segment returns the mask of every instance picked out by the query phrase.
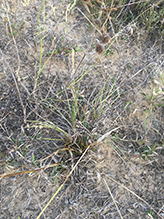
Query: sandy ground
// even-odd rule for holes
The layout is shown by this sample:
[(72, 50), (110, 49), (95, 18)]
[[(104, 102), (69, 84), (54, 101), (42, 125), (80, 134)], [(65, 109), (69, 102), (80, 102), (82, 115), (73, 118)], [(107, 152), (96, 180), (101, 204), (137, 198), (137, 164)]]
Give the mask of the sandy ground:
[[(91, 119), (89, 132), (99, 137), (116, 128), (103, 142), (99, 142), (89, 150), (60, 191), (40, 218), (59, 218), (63, 219), (76, 218), (117, 219), (115, 218), (134, 219), (164, 218), (164, 154), (163, 150), (164, 122), (163, 94), (156, 99), (156, 107), (146, 99), (143, 93), (150, 95), (155, 88), (164, 88), (160, 78), (164, 70), (163, 43), (155, 36), (147, 36), (145, 32), (139, 29), (134, 25), (130, 28), (124, 28), (119, 34), (108, 54), (104, 56), (95, 64), (100, 55), (95, 51), (95, 44), (101, 42), (99, 33), (89, 25), (80, 10), (87, 14), (85, 10), (75, 8), (67, 21), (65, 11), (68, 4), (56, 0), (55, 4), (50, 0), (46, 5), (45, 34), (42, 61), (42, 66), (50, 56), (49, 52), (59, 45), (64, 45), (63, 49), (47, 62), (39, 77), (34, 95), (35, 82), (39, 68), (41, 32), (38, 31), (37, 47), (34, 46), (34, 35), (37, 18), (41, 5), (36, 1), (32, 1), (28, 7), (28, 11), (20, 3), (9, 2), (10, 9), (9, 14), (10, 24), (15, 23), (18, 28), (24, 20), (24, 25), (14, 36), (14, 42), (5, 21), (6, 14), (3, 8), (0, 9), (1, 21), (6, 24), (0, 26), (0, 96), (1, 100), (0, 105), (1, 110), (0, 127), (0, 175), (24, 165), (23, 171), (33, 168), (31, 161), (32, 154), (37, 161), (52, 154), (57, 147), (56, 143), (46, 140), (39, 140), (35, 137), (41, 134), (41, 130), (32, 129), (28, 130), (18, 92), (13, 75), (17, 78), (20, 93), (23, 105), (26, 110), (26, 120), (37, 120), (41, 118), (47, 119), (53, 122), (58, 122), (69, 132), (68, 126), (53, 112), (42, 104), (42, 100), (50, 98), (67, 86), (73, 79), (77, 79), (84, 72), (88, 72), (81, 81), (80, 91), (90, 105), (105, 82), (115, 89), (119, 98), (115, 101), (111, 98), (112, 104), (105, 103), (107, 107), (104, 113), (96, 120)], [(54, 182), (54, 167), (32, 173), (2, 178), (0, 182), (0, 218), (9, 218), (20, 219), (36, 218), (63, 182), (77, 160), (69, 158), (64, 169), (58, 172)], [(60, 158), (55, 155), (40, 163), (40, 167), (59, 162)], [(56, 138), (56, 132), (44, 130), (44, 137)], [(44, 25), (42, 13), (38, 25), (38, 30), (42, 31)], [(72, 55), (72, 47), (75, 51), (73, 67)], [(110, 29), (109, 32), (111, 37), (115, 35)], [(154, 144), (155, 150), (149, 153)], [(59, 109), (64, 106), (57, 103)], [(108, 48), (109, 43), (103, 47)], [(53, 10), (51, 6), (54, 6), (55, 14)]]

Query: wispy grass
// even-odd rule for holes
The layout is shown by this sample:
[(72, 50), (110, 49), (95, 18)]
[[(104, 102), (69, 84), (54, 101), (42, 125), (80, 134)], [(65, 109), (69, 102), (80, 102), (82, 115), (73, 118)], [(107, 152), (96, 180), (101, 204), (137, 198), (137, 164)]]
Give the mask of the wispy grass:
[[(29, 120), (26, 128), (30, 129), (34, 128), (41, 131), (36, 137), (36, 140), (44, 140), (57, 142), (62, 142), (53, 154), (51, 154), (41, 160), (47, 159), (63, 151), (67, 151), (71, 157), (72, 150), (75, 154), (81, 155), (78, 161), (74, 166), (64, 181), (37, 217), (38, 219), (43, 213), (62, 188), (77, 166), (86, 154), (89, 149), (98, 142), (104, 141), (111, 133), (111, 130), (100, 137), (94, 137), (96, 136), (89, 131), (93, 128), (97, 121), (101, 120), (101, 116), (106, 116), (107, 111), (121, 98), (121, 93), (117, 83), (117, 76), (113, 79), (110, 75), (105, 79), (101, 81), (101, 86), (97, 85), (96, 90), (86, 97), (86, 93), (83, 88), (82, 83), (85, 76), (89, 76), (90, 72), (93, 71), (96, 65), (107, 52), (111, 46), (116, 40), (119, 33), (118, 33), (107, 48), (92, 65), (85, 71), (83, 71), (79, 77), (75, 77), (75, 51), (79, 51), (79, 47), (75, 46), (67, 51), (71, 55), (72, 61), (71, 81), (69, 85), (65, 86), (52, 97), (41, 98), (40, 104), (45, 107), (50, 108), (54, 118), (53, 122), (49, 119), (43, 119), (40, 115), (39, 119)], [(40, 36), (40, 51), (38, 71), (34, 83), (34, 93), (37, 89), (38, 81), (41, 73), (53, 56), (59, 52), (60, 48), (64, 48), (64, 39), (67, 28), (68, 27), (69, 17), (67, 17), (67, 22), (62, 36), (61, 45), (57, 45), (51, 53), (47, 60), (43, 63), (45, 33), (46, 13), (45, 6), (47, 1), (43, 0), (41, 7), (38, 14), (35, 31), (35, 50), (37, 53), (38, 36)], [(150, 105), (150, 108), (144, 112), (144, 126), (145, 134), (147, 134), (149, 129), (150, 117), (155, 123), (156, 121), (153, 110), (157, 105), (164, 106), (159, 103), (159, 97), (163, 94), (164, 80), (163, 75), (160, 75), (161, 84), (154, 80), (151, 93), (147, 94), (143, 89), (143, 95), (147, 100)], [(95, 10), (93, 6), (97, 5), (96, 9), (98, 13), (102, 9), (104, 17), (102, 15), (102, 22), (104, 18), (104, 30), (107, 24), (106, 19), (114, 19), (116, 22), (122, 15), (121, 9), (124, 8), (125, 1), (121, 0), (117, 6), (111, 6), (112, 1), (105, 1), (105, 8), (101, 9), (101, 6), (100, 1), (88, 1), (88, 5), (85, 1), (81, 1), (82, 3), (90, 14), (95, 14), (91, 10)], [(126, 139), (121, 139), (119, 136), (115, 135), (111, 141), (106, 141), (108, 145), (120, 151), (127, 152), (115, 144), (117, 140), (126, 141)], [(37, 169), (32, 169), (15, 173), (8, 173), (5, 175), (1, 175), (0, 177), (5, 177), (14, 176), (27, 173), (34, 173), (37, 171), (46, 168), (39, 168)], [(145, 150), (138, 151), (144, 156), (148, 157), (154, 152), (157, 145), (155, 143), (151, 148), (147, 147), (141, 147)], [(44, 136), (44, 130), (51, 130), (55, 131), (55, 138)], [(122, 19), (130, 20), (131, 23), (137, 15), (132, 12), (133, 16), (132, 18), (127, 14), (123, 14)], [(38, 29), (41, 13), (43, 13), (43, 30), (39, 31)], [(77, 2), (76, 0), (70, 2), (67, 12), (72, 10), (75, 6)], [(35, 157), (32, 153), (31, 162), (34, 165), (40, 161), (35, 161)], [(56, 174), (59, 164), (54, 164), (47, 167), (57, 167), (54, 171)], [(154, 6), (147, 5), (150, 7), (150, 16), (154, 11)], [(148, 21), (148, 29), (151, 29), (152, 22)], [(122, 218), (121, 214), (112, 195), (112, 198)], [(115, 127), (112, 131), (117, 131), (120, 127)], [(53, 6), (51, 7), (57, 20)], [(155, 19), (154, 13), (151, 19)], [(128, 7), (132, 6), (134, 4), (129, 4)], [(160, 0), (156, 5), (160, 4)], [(111, 194), (110, 188), (108, 189), (110, 193)], [(58, 26), (60, 22), (56, 25)]]

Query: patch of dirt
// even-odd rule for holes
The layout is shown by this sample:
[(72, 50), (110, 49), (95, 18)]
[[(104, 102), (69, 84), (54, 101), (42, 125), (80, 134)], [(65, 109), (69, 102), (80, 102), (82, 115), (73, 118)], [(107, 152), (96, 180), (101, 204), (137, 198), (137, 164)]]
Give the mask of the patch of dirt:
[[(73, 133), (73, 129), (67, 120), (60, 117), (60, 114), (55, 112), (56, 108), (62, 110), (64, 115), (68, 114), (63, 102), (55, 102), (55, 98), (62, 89), (67, 88), (62, 97), (71, 100), (71, 92), (68, 87), (73, 80), (77, 80), (81, 77), (79, 92), (83, 96), (86, 104), (83, 108), (87, 115), (88, 108), (93, 106), (96, 96), (103, 87), (112, 90), (110, 98), (103, 105), (104, 113), (97, 119), (91, 119), (87, 121), (90, 125), (87, 132), (99, 138), (108, 132), (114, 130), (104, 141), (92, 146), (40, 218), (59, 218), (63, 219), (72, 218), (128, 218), (164, 218), (164, 179), (163, 138), (164, 134), (163, 111), (163, 97), (153, 105), (142, 93), (150, 94), (153, 88), (155, 79), (161, 83), (154, 85), (163, 89), (163, 85), (160, 80), (160, 74), (163, 75), (164, 67), (163, 45), (158, 39), (151, 41), (143, 31), (135, 28), (130, 33), (125, 27), (119, 34), (112, 48), (108, 42), (103, 48), (109, 50), (99, 61), (100, 55), (95, 52), (95, 46), (100, 39), (99, 33), (89, 26), (83, 15), (76, 7), (68, 18), (64, 13), (69, 2), (57, 1), (49, 1), (45, 6), (45, 26), (43, 20), (43, 13), (37, 23), (37, 18), (41, 5), (36, 1), (31, 1), (27, 9), (20, 3), (9, 1), (10, 10), (9, 14), (10, 24), (14, 24), (18, 27), (24, 20), (25, 24), (14, 36), (15, 44), (12, 38), (6, 20), (6, 14), (4, 9), (0, 7), (1, 21), (0, 30), (1, 34), (0, 43), (0, 132), (0, 174), (9, 172), (20, 167), (19, 171), (26, 171), (37, 168), (32, 160), (39, 160), (48, 157), (39, 163), (41, 170), (28, 174), (22, 174), (0, 179), (0, 218), (19, 218), (23, 219), (36, 218), (64, 181), (79, 157), (73, 159), (73, 153), (70, 151), (70, 158), (64, 163), (59, 171), (55, 170), (56, 166), (44, 169), (48, 165), (62, 162), (61, 157), (56, 155), (55, 151), (61, 148), (61, 142), (51, 141), (45, 138), (57, 139), (59, 135), (56, 130), (47, 129), (27, 128), (31, 120), (48, 120), (56, 124), (60, 123), (62, 128), (68, 133)], [(27, 124), (24, 125), (25, 117), (19, 95), (13, 75), (17, 78), (18, 87), (26, 114)], [(41, 63), (40, 60), (40, 43), (44, 39), (44, 44)], [(35, 29), (37, 25), (37, 44), (35, 49)], [(50, 58), (52, 50), (57, 51), (58, 45), (61, 49)], [(48, 107), (43, 100), (52, 101)], [(80, 125), (84, 128), (79, 121), (78, 132), (82, 133)], [(35, 85), (38, 72), (40, 73), (35, 90)], [(42, 31), (43, 26), (46, 30), (43, 38)], [(97, 107), (95, 112), (99, 112), (101, 107)], [(110, 28), (111, 37), (115, 35)]]

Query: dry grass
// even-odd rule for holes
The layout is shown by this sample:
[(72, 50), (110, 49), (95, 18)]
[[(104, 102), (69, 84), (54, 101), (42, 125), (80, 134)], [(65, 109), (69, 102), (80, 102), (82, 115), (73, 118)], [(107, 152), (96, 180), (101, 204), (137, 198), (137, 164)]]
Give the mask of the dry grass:
[[(153, 5), (147, 1), (128, 3), (124, 1), (74, 1), (68, 2), (64, 1), (50, 2), (43, 1), (41, 6), (37, 1), (25, 1), (21, 2), (9, 1), (3, 1), (0, 9), (1, 17), (0, 26), (1, 36), (0, 40), (1, 98), (1, 121), (0, 126), (1, 132), (0, 151), (1, 167), (1, 218), (127, 218), (162, 218), (164, 214), (164, 199), (162, 178), (163, 162), (164, 131), (163, 116), (164, 96), (163, 39), (159, 37), (159, 33), (152, 35), (158, 26), (161, 36), (163, 33), (162, 12), (163, 1), (156, 1)], [(138, 14), (134, 12), (142, 6), (146, 8)], [(158, 21), (154, 14), (159, 13)], [(140, 28), (144, 23), (145, 27)]]

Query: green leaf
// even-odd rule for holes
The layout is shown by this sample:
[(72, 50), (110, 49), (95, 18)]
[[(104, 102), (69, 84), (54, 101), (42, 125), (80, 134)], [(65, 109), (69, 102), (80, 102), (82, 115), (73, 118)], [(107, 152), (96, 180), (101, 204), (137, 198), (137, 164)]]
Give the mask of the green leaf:
[(84, 50), (80, 49), (79, 50), (79, 46), (73, 48), (76, 50), (74, 51), (81, 52)]
[(38, 134), (36, 137), (36, 139), (38, 139), (44, 134), (40, 133), (42, 134)]
[(58, 171), (59, 167), (57, 166), (54, 171), (53, 174), (55, 177)]
[(16, 139), (13, 137), (11, 138), (15, 144), (17, 143)]
[(32, 163), (34, 163), (35, 159), (35, 157), (33, 153), (32, 155)]

